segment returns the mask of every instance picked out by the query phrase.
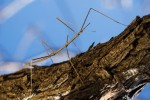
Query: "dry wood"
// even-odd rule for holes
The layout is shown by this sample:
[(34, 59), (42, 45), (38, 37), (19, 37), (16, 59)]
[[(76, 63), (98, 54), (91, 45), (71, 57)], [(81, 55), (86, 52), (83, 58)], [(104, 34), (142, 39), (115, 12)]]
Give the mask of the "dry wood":
[[(138, 17), (119, 35), (109, 41), (105, 43), (96, 45), (95, 47), (71, 59), (72, 63), (82, 79), (82, 80), (85, 85), (82, 85), (79, 78), (78, 78), (69, 61), (67, 61), (49, 66), (34, 66), (32, 73), (32, 91), (30, 85), (30, 69), (24, 69), (20, 71), (13, 74), (6, 75), (0, 76), (0, 100), (16, 100), (20, 99), (39, 100), (60, 100), (58, 99), (65, 100), (109, 100), (107, 99), (116, 100), (127, 100), (127, 97), (132, 98), (139, 93), (144, 86), (150, 82), (150, 22), (150, 14), (142, 18)], [(29, 93), (32, 92), (32, 94)]]

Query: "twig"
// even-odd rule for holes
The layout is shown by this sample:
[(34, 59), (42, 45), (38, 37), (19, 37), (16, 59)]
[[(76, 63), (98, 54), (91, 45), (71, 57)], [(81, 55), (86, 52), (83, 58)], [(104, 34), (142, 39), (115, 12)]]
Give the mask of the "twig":
[[(82, 84), (84, 85), (84, 84), (80, 76), (72, 62), (70, 57), (69, 54), (67, 46), (68, 47), (67, 45), (66, 47), (67, 55), (69, 59), (69, 61), (71, 65), (75, 71), (75, 72), (77, 75)], [(67, 36), (67, 44), (68, 42), (68, 34)]]

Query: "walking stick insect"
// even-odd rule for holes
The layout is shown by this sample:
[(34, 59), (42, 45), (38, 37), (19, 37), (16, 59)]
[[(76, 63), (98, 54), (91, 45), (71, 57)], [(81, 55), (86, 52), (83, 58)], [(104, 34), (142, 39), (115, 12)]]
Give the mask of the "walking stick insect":
[[(33, 65), (39, 62), (41, 62), (48, 59), (49, 58), (55, 55), (65, 48), (71, 43), (80, 35), (82, 34), (84, 30), (88, 27), (90, 23), (85, 26), (86, 22), (91, 11), (94, 11), (98, 13), (111, 20), (121, 25), (126, 26), (128, 26), (124, 24), (119, 22), (120, 21), (115, 20), (112, 18), (106, 15), (99, 11), (92, 8), (90, 8), (87, 14), (81, 27), (79, 31), (80, 32), (75, 33), (77, 34), (65, 44), (57, 50), (46, 56), (38, 58), (32, 59), (32, 62), (28, 62), (23, 65), (26, 66), (32, 66), (33, 63)], [(65, 25), (70, 29), (73, 31), (75, 31), (71, 29), (68, 25), (64, 24)], [(58, 19), (59, 21), (63, 23), (62, 21)]]

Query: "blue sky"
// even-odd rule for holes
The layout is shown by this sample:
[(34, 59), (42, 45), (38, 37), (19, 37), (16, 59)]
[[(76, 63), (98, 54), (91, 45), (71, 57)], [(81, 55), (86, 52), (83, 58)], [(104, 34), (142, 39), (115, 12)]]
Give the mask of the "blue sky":
[[(127, 25), (131, 24), (130, 23), (137, 15), (141, 17), (145, 15), (150, 13), (150, 0), (0, 0), (0, 63), (2, 66), (7, 65), (18, 66), (15, 70), (19, 69), (20, 64), (21, 64), (35, 57), (46, 55), (45, 50), (43, 46), (40, 41), (41, 39), (45, 41), (50, 47), (56, 50), (64, 44), (65, 45), (67, 33), (71, 39), (75, 34), (59, 22), (56, 18), (59, 17), (71, 26), (75, 31), (79, 31), (80, 28), (89, 9), (89, 8), (93, 8), (100, 11), (105, 14)], [(111, 37), (116, 36), (122, 32), (126, 27), (116, 23), (109, 19), (95, 12), (91, 12), (91, 13), (87, 21), (91, 23), (90, 25), (84, 32), (80, 37), (75, 40), (75, 43), (82, 52), (86, 51), (90, 45), (94, 42), (96, 44), (100, 42), (104, 42), (108, 41)], [(78, 50), (72, 43), (69, 47), (70, 53), (74, 56), (80, 52)], [(13, 67), (8, 70), (6, 67), (1, 67), (1, 73), (8, 73), (12, 71)], [(146, 98), (146, 94), (149, 92), (150, 87), (147, 87), (145, 91), (143, 92), (144, 100), (150, 99), (150, 97)], [(52, 58), (58, 61), (62, 61), (56, 59), (63, 59), (66, 57), (57, 56), (56, 58)], [(139, 97), (142, 98), (142, 96)]]

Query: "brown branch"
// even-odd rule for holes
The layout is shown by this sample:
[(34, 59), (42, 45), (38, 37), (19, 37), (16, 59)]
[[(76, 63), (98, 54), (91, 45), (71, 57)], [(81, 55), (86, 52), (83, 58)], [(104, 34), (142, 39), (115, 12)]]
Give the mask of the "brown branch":
[[(72, 68), (71, 66), (70, 60), (48, 66), (35, 66), (32, 70), (32, 96), (30, 93), (30, 69), (24, 69), (12, 74), (0, 76), (0, 99), (5, 100), (12, 100), (17, 98), (22, 100), (23, 99), (42, 100), (40, 99), (49, 100), (57, 99), (62, 100), (127, 100), (127, 97), (132, 98), (136, 96), (143, 88), (146, 84), (150, 83), (150, 14), (142, 18), (138, 17), (119, 35), (108, 41), (108, 42), (96, 45), (95, 47), (84, 53), (82, 53), (73, 58), (70, 58), (72, 63)], [(84, 85), (81, 84), (81, 82), (77, 76), (77, 73), (83, 78)], [(78, 72), (74, 72), (73, 66), (74, 66), (77, 71)]]

